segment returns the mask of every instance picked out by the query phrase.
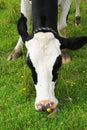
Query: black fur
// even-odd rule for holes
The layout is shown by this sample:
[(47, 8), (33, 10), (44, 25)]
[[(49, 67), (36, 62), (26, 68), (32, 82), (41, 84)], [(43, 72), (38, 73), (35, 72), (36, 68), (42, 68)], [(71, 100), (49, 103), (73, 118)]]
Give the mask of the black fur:
[(28, 65), (31, 70), (33, 79), (35, 86), (37, 83), (37, 72), (36, 74), (35, 67), (33, 65), (29, 55), (28, 56), (26, 60), (27, 65)]
[(51, 28), (57, 32), (57, 7), (58, 9), (57, 4), (57, 0), (32, 0), (32, 12), (33, 26), (33, 31), (37, 29), (42, 27), (46, 27)]
[(74, 37), (68, 38), (58, 37), (59, 40), (61, 44), (61, 49), (67, 48), (72, 50), (76, 50), (80, 48), (85, 44), (87, 43), (87, 36), (82, 36), (78, 37)]
[(25, 15), (21, 14), (21, 16), (19, 20), (17, 25), (18, 31), (22, 38), (23, 42), (27, 41), (33, 38), (33, 35), (29, 35), (27, 31), (27, 18), (23, 16)]
[(54, 81), (54, 83), (57, 79), (57, 72), (60, 67), (62, 63), (62, 59), (61, 55), (59, 56), (58, 56), (53, 67), (52, 73), (53, 77), (52, 81)]

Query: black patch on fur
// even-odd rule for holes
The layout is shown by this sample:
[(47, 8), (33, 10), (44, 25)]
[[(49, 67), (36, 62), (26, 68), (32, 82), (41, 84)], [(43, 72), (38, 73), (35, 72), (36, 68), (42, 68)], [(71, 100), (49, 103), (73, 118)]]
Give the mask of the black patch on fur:
[(26, 60), (27, 65), (28, 65), (31, 70), (33, 79), (35, 86), (37, 83), (37, 72), (36, 74), (35, 67), (33, 65), (29, 55), (28, 56)]
[(54, 81), (54, 83), (57, 79), (57, 72), (60, 67), (62, 63), (62, 58), (60, 54), (57, 58), (53, 67), (52, 73), (53, 77), (52, 81)]

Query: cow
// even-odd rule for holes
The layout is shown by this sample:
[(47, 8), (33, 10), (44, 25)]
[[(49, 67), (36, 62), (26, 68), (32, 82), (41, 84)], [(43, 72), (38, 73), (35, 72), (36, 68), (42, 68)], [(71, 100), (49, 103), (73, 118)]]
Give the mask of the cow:
[(32, 0), (32, 23), (33, 23), (32, 27), (33, 29), (32, 34), (30, 34), (28, 33), (27, 22), (28, 21), (26, 16), (23, 14), (21, 14), (21, 16), (18, 22), (17, 28), (20, 35), (27, 49), (27, 55), (26, 60), (27, 64), (31, 70), (32, 71), (32, 75), (36, 91), (35, 105), (35, 109), (38, 111), (46, 110), (49, 106), (51, 110), (55, 109), (58, 103), (58, 99), (55, 96), (55, 91), (54, 93), (55, 85), (55, 84), (57, 80), (57, 72), (61, 66), (62, 64), (62, 59), (61, 50), (67, 48), (72, 50), (76, 50), (80, 48), (87, 43), (87, 36), (83, 36), (66, 38), (60, 36), (57, 30), (57, 15), (58, 11), (57, 4), (57, 0)]
[[(71, 0), (58, 0), (58, 5), (62, 6), (61, 7), (61, 9), (60, 20), (58, 20), (57, 27), (57, 28), (59, 31), (60, 35), (66, 37), (66, 31), (65, 29), (67, 25), (67, 16), (70, 8), (71, 2)], [(21, 14), (22, 12), (27, 19), (27, 24), (29, 30), (30, 21), (32, 13), (32, 4), (31, 0), (21, 0)], [(23, 42), (21, 38), (22, 37), (20, 37), (17, 43), (17, 44), (11, 54), (9, 55), (7, 60), (13, 60), (17, 58), (22, 54), (22, 50)], [(76, 0), (76, 18), (75, 22), (76, 20), (75, 24), (79, 25), (80, 15), (80, 0)], [(67, 59), (69, 59), (68, 57)]]

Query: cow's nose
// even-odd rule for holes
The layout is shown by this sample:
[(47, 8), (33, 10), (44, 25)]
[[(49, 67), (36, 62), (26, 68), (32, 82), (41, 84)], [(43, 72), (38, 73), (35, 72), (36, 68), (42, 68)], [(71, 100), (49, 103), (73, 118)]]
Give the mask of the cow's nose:
[(35, 106), (38, 111), (42, 110), (43, 111), (50, 109), (51, 110), (55, 108), (56, 107), (55, 103), (48, 100), (44, 100), (36, 104), (36, 106)]

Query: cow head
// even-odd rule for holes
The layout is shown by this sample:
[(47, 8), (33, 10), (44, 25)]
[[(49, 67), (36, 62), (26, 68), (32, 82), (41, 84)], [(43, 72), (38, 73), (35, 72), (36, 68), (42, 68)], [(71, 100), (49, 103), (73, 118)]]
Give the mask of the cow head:
[(26, 18), (23, 16), (22, 16), (18, 23), (18, 28), (19, 34), (20, 34), (22, 38), (25, 43), (25, 45), (27, 49), (27, 63), (30, 68), (31, 69), (34, 82), (36, 90), (36, 94), (35, 107), (37, 110), (47, 110), (45, 109), (49, 106), (52, 109), (54, 109), (58, 103), (58, 101), (55, 96), (54, 89), (55, 89), (55, 85), (57, 78), (57, 72), (61, 65), (62, 61), (61, 52), (61, 48), (76, 49), (77, 49), (84, 45), (87, 41), (87, 37), (68, 38), (66, 38), (68, 39), (60, 37), (59, 36), (55, 38), (54, 34), (51, 32), (38, 32), (36, 33), (32, 36), (30, 36), (27, 32), (26, 22)]
[(61, 65), (61, 57), (60, 44), (58, 40), (56, 39), (55, 38), (53, 34), (49, 32), (47, 33), (39, 32), (35, 34), (33, 38), (25, 43), (27, 50), (28, 50), (27, 55), (27, 63), (30, 68), (32, 71), (33, 78), (36, 90), (36, 96), (35, 107), (37, 110), (42, 109), (42, 107), (44, 104), (47, 105), (49, 104), (52, 108), (56, 106), (58, 102), (56, 98), (55, 97), (54, 91), (56, 79), (57, 79), (57, 71)]

